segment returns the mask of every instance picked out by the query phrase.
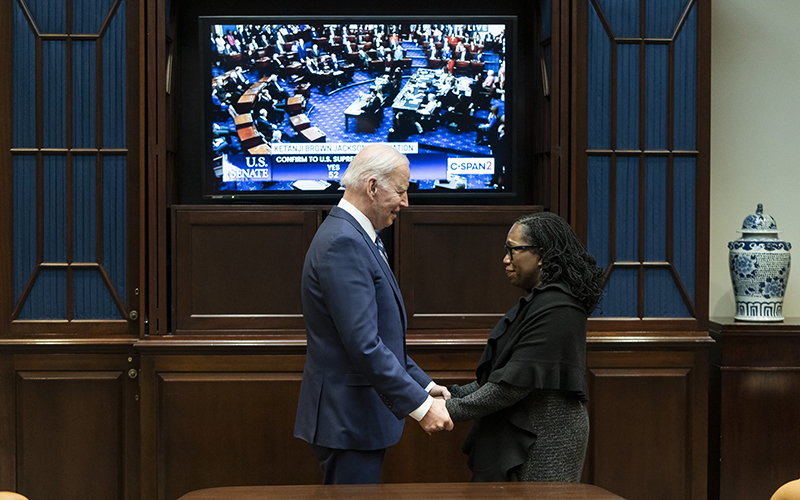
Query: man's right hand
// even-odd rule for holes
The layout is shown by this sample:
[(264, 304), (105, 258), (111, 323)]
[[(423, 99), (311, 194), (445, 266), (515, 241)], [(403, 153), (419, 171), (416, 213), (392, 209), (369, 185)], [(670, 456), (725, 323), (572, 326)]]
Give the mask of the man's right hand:
[(429, 434), (443, 430), (452, 430), (454, 426), (452, 419), (450, 417), (445, 404), (445, 400), (441, 399), (434, 399), (430, 408), (423, 418), (419, 422), (422, 428)]

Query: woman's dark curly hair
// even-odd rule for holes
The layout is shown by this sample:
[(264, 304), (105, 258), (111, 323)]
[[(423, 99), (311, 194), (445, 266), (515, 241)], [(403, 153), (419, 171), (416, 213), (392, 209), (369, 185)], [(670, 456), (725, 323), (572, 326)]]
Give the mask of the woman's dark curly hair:
[(535, 246), (542, 262), (540, 277), (542, 284), (546, 284), (560, 281), (568, 285), (571, 291), (583, 304), (590, 314), (601, 300), (604, 286), (603, 269), (597, 266), (595, 258), (588, 253), (585, 247), (565, 220), (557, 215), (549, 212), (537, 212), (517, 219), (514, 223), (520, 227), (527, 244)]

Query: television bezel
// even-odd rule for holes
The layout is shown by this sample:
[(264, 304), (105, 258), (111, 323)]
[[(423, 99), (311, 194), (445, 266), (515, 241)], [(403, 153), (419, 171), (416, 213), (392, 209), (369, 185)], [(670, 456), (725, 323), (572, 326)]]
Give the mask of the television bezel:
[(378, 14), (370, 15), (272, 15), (198, 15), (198, 28), (203, 100), (200, 137), (202, 148), (199, 165), (201, 182), (201, 198), (203, 202), (224, 203), (268, 203), (274, 201), (284, 203), (335, 203), (343, 191), (333, 192), (270, 190), (220, 192), (212, 189), (214, 170), (211, 164), (213, 155), (211, 148), (209, 119), (213, 105), (207, 85), (211, 78), (212, 64), (212, 52), (208, 39), (210, 27), (217, 24), (382, 24), (502, 24), (506, 26), (504, 36), (506, 43), (506, 72), (505, 95), (511, 106), (506, 106), (504, 120), (509, 131), (510, 185), (502, 191), (452, 189), (408, 190), (409, 199), (431, 204), (451, 203), (462, 204), (494, 204), (523, 203), (528, 193), (521, 188), (519, 159), (522, 155), (521, 139), (526, 122), (524, 118), (524, 96), (518, 83), (523, 71), (519, 66), (521, 48), (518, 39), (518, 16), (511, 14), (489, 15), (427, 15), (423, 14), (405, 15)]

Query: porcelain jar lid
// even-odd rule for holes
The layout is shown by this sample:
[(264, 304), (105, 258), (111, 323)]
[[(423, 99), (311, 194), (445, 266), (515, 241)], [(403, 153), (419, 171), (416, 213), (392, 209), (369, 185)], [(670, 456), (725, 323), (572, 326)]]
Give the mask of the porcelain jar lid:
[(779, 233), (775, 219), (770, 215), (763, 213), (763, 204), (759, 203), (755, 214), (748, 215), (744, 220), (742, 224), (742, 229), (736, 232), (745, 233)]

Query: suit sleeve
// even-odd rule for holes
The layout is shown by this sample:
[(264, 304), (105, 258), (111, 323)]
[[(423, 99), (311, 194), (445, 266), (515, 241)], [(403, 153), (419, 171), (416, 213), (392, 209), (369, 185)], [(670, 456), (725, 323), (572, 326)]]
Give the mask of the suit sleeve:
[[(333, 240), (317, 267), (322, 294), (345, 350), (353, 364), (370, 383), (393, 414), (399, 419), (405, 417), (423, 403), (428, 395), (424, 388), (408, 373), (407, 359), (401, 360), (384, 342), (403, 342), (402, 324), (398, 315), (398, 322), (381, 321), (381, 315), (390, 315), (397, 306), (393, 293), (389, 290), (391, 303), (385, 303), (388, 299), (384, 296), (380, 305), (377, 294), (378, 284), (376, 280), (385, 279), (381, 272), (370, 272), (371, 262), (378, 266), (374, 256), (364, 242), (354, 238), (338, 237)], [(418, 377), (421, 371), (412, 361), (412, 370)]]

